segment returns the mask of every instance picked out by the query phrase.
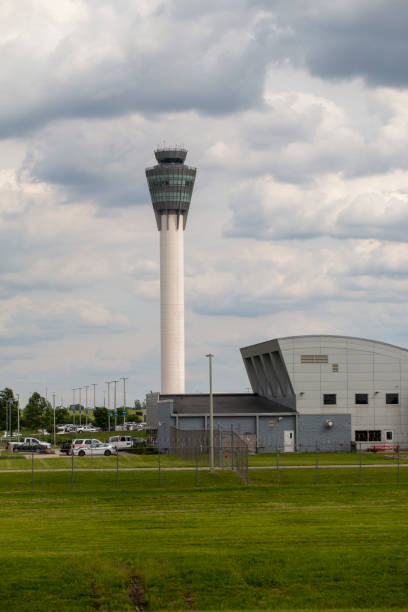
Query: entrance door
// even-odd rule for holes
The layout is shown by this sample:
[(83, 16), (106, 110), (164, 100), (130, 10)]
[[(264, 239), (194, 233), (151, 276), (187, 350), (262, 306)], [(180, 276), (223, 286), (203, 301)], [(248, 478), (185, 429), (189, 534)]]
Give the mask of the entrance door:
[(294, 431), (292, 430), (285, 430), (284, 433), (284, 452), (294, 452)]

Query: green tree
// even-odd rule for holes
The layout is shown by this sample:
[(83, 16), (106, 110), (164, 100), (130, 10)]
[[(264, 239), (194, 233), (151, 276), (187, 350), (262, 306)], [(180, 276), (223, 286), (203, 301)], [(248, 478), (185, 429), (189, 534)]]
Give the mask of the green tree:
[(53, 414), (51, 404), (43, 397), (35, 391), (30, 398), (24, 410), (24, 425), (31, 428), (36, 429), (45, 427), (50, 418), (53, 418)]
[[(50, 432), (52, 432), (54, 428), (54, 412), (51, 405), (47, 405), (44, 411), (42, 421), (42, 426)], [(55, 419), (56, 425), (60, 424), (71, 423), (70, 413), (65, 407), (56, 407), (55, 414)]]
[(10, 415), (11, 413), (11, 433), (17, 426), (17, 417), (18, 403), (14, 396), (13, 390), (7, 387), (0, 391), (0, 428), (5, 430), (7, 424), (7, 428), (10, 432), (10, 422), (9, 424)]
[(71, 423), (71, 416), (69, 410), (64, 407), (60, 406), (56, 408), (56, 423), (61, 425)]
[(94, 417), (93, 421), (95, 426), (103, 429), (107, 429), (108, 427), (108, 412), (106, 408), (104, 407), (96, 407), (94, 413)]

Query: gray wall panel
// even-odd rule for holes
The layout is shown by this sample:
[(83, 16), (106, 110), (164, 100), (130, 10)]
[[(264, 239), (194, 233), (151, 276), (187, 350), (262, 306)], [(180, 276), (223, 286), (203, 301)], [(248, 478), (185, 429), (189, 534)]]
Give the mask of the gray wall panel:
[[(350, 443), (351, 439), (351, 415), (347, 414), (319, 415), (299, 415), (298, 420), (298, 438), (297, 440), (299, 452), (313, 452), (317, 450), (325, 452), (349, 452), (351, 449)], [(333, 426), (328, 428), (327, 424), (328, 419), (333, 422)]]

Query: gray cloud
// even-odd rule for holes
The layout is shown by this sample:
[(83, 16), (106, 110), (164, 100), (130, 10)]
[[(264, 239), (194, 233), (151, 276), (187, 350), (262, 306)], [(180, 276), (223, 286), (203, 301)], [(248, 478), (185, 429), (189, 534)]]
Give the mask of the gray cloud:
[(372, 238), (390, 241), (405, 241), (408, 230), (408, 204), (406, 192), (395, 195), (387, 193), (361, 193), (345, 198), (328, 198), (322, 189), (300, 189), (293, 186), (282, 186), (272, 181), (263, 181), (245, 185), (237, 192), (230, 205), (232, 216), (231, 222), (224, 228), (224, 235), (230, 237), (251, 238), (262, 241), (308, 239), (326, 236), (342, 239), (365, 239)]
[[(180, 20), (180, 3), (175, 2), (149, 15), (140, 16), (134, 5), (111, 6), (109, 12), (94, 8), (85, 22), (78, 23), (76, 28), (61, 31), (58, 43), (39, 53), (38, 49), (31, 46), (22, 38), (3, 44), (2, 55), (5, 65), (13, 67), (2, 72), (3, 89), (8, 91), (3, 117), (0, 116), (0, 137), (21, 136), (56, 120), (79, 118), (112, 118), (138, 111), (149, 113), (177, 112), (193, 109), (210, 114), (230, 113), (260, 102), (265, 68), (269, 58), (255, 34), (250, 11), (244, 7), (234, 19), (225, 9), (208, 12), (204, 10), (198, 25), (197, 15), (185, 13)], [(21, 81), (14, 78), (17, 72), (24, 81), (24, 95)], [(92, 45), (88, 43), (91, 30), (93, 36)], [(168, 62), (171, 56), (171, 69)]]
[(113, 333), (126, 329), (128, 322), (124, 316), (110, 311), (105, 307), (82, 300), (70, 299), (49, 301), (45, 303), (39, 299), (35, 301), (21, 296), (17, 296), (8, 300), (2, 301), (0, 305), (0, 344), (9, 346), (28, 345), (36, 343), (64, 338), (66, 335), (98, 333), (104, 332)]
[(268, 40), (273, 56), (279, 56), (281, 60), (288, 58), (295, 65), (306, 67), (311, 73), (324, 79), (350, 79), (361, 77), (368, 85), (406, 88), (408, 84), (408, 72), (403, 58), (407, 56), (408, 46), (405, 26), (408, 20), (408, 6), (404, 0), (343, 0), (340, 4), (324, 0), (309, 2), (298, 0), (289, 3), (282, 0), (271, 2), (255, 0), (252, 4), (272, 12), (269, 24), (265, 21), (260, 24), (264, 37)]

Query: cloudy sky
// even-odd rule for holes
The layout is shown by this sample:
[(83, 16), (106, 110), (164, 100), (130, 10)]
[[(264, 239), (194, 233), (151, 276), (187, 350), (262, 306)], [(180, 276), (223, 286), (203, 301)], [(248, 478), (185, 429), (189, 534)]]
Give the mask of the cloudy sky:
[(357, 335), (408, 347), (408, 158), (407, 154), (408, 100), (407, 38), (408, 4), (404, 0), (186, 0), (5, 0), (0, 5), (0, 247), (0, 387), (10, 386), (25, 399), (35, 390), (72, 401), (72, 388), (98, 382), (98, 403), (103, 402), (104, 381), (128, 376), (129, 399), (143, 398), (147, 391), (160, 389), (158, 236), (143, 169), (154, 163), (153, 148), (163, 144), (184, 144), (189, 150), (187, 162), (199, 169), (185, 237), (186, 299), (186, 385), (189, 392), (207, 391), (207, 351), (215, 353), (215, 390), (245, 392), (248, 385), (238, 347), (279, 336), (314, 333)]

